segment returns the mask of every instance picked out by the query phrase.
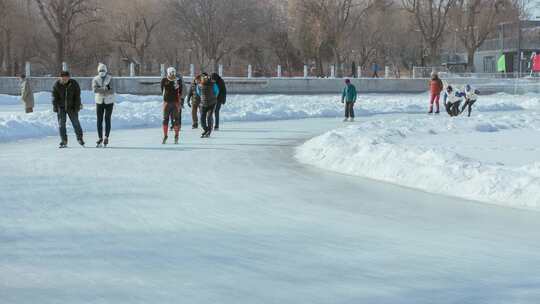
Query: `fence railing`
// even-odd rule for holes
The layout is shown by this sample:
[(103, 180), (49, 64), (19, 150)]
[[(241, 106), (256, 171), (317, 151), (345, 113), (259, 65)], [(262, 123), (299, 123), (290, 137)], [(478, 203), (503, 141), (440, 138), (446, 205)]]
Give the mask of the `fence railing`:
[(413, 67), (413, 72), (412, 79), (421, 78), (430, 78), (432, 73), (437, 72), (440, 78), (463, 78), (486, 79), (512, 79), (529, 78), (540, 79), (540, 73), (536, 73), (524, 72), (520, 73), (516, 72), (506, 73), (507, 72), (491, 73), (482, 73), (460, 72), (456, 72), (452, 71), (445, 67), (439, 66), (433, 67)]
[[(353, 72), (351, 65), (343, 66), (340, 74), (336, 65), (325, 65), (323, 74), (313, 65), (305, 65), (301, 68), (287, 69), (280, 65), (262, 67), (249, 64), (245, 65), (225, 66), (220, 64), (215, 71), (223, 77), (262, 78), (370, 78), (374, 77), (374, 73), (368, 68), (356, 67)], [(111, 65), (109, 71), (116, 76), (125, 77), (157, 77), (166, 75), (167, 64), (146, 64), (142, 66), (135, 63), (130, 63), (120, 67)], [(53, 72), (39, 64), (35, 69), (32, 63), (26, 62), (24, 72), (29, 77), (55, 77)], [(178, 72), (187, 77), (192, 77), (203, 72), (215, 72), (210, 67), (205, 71), (200, 67), (194, 64), (178, 64), (174, 65)], [(392, 66), (386, 66), (377, 72), (377, 78), (409, 78), (409, 70), (402, 71)], [(94, 76), (92, 72), (87, 73), (81, 72), (77, 69), (73, 69), (68, 63), (63, 63), (61, 69), (71, 71), (74, 76), (85, 77), (89, 77)]]
[[(234, 78), (332, 78), (374, 78), (374, 73), (372, 71), (358, 67), (355, 74), (349, 72), (339, 77), (335, 65), (330, 65), (324, 75), (319, 75), (317, 70), (310, 66), (304, 65), (303, 70), (299, 71), (295, 70), (291, 71), (285, 70), (282, 66), (278, 65), (272, 68), (258, 69), (251, 65), (241, 66), (227, 66), (219, 65), (216, 72), (223, 77)], [(510, 73), (477, 73), (457, 72), (445, 66), (419, 67), (415, 67), (411, 70), (400, 70), (398, 67), (386, 66), (380, 71), (378, 71), (378, 78), (385, 79), (396, 79), (403, 78), (422, 79), (431, 77), (432, 72), (437, 72), (441, 77), (450, 78), (475, 78), (498, 79), (531, 78), (536, 78), (540, 77), (538, 73), (523, 72), (523, 73), (514, 72)], [(167, 66), (164, 64), (159, 65), (156, 71), (145, 70), (140, 73), (135, 64), (128, 65), (128, 73), (112, 73), (116, 76), (125, 77), (161, 77), (165, 76)], [(178, 70), (183, 76), (192, 77), (203, 72), (193, 64), (187, 65), (178, 66)], [(54, 77), (49, 73), (33, 73), (31, 63), (26, 63), (25, 68), (25, 74), (29, 77)], [(76, 76), (82, 77), (91, 75), (72, 73)], [(61, 67), (66, 70), (69, 70), (69, 65), (65, 64)]]

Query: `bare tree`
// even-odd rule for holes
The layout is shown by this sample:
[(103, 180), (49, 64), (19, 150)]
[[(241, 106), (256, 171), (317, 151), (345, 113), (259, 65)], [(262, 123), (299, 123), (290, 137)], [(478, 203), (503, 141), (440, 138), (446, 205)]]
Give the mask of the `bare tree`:
[(13, 33), (13, 26), (12, 21), (13, 21), (10, 17), (14, 10), (13, 1), (9, 0), (0, 0), (0, 71), (9, 74), (13, 74), (12, 65), (12, 55)]
[(375, 62), (379, 54), (381, 54), (387, 46), (388, 38), (393, 34), (402, 35), (405, 29), (395, 26), (395, 23), (389, 23), (385, 20), (394, 20), (398, 17), (399, 10), (392, 10), (394, 5), (392, 1), (380, 0), (373, 3), (374, 4), (366, 9), (363, 17), (358, 19), (357, 29), (347, 41), (347, 47), (353, 54), (354, 60), (358, 60), (359, 67), (366, 68), (371, 63)]
[(345, 46), (346, 42), (357, 28), (359, 22), (365, 15), (365, 13), (374, 2), (371, 0), (301, 0), (302, 8), (305, 9), (308, 16), (312, 17), (315, 23), (311, 29), (318, 30), (317, 34), (319, 43), (319, 48), (326, 48), (331, 50), (335, 63), (338, 68), (338, 76), (344, 75), (341, 68), (344, 58)]
[(469, 72), (474, 72), (474, 56), (476, 52), (490, 35), (496, 31), (497, 25), (505, 19), (515, 17), (514, 20), (518, 20), (519, 10), (515, 7), (511, 1), (503, 0), (457, 0), (456, 6), (451, 15), (452, 24), (455, 28), (456, 34), (463, 45), (467, 52), (467, 67)]
[(227, 54), (241, 46), (241, 36), (245, 29), (246, 18), (251, 14), (252, 0), (173, 0), (176, 6), (176, 16), (180, 25), (186, 34), (193, 43), (198, 46), (205, 56), (212, 70), (216, 72), (218, 62)]
[(115, 32), (116, 34), (114, 40), (119, 43), (119, 50), (122, 56), (129, 59), (129, 61), (138, 63), (141, 67), (145, 67), (147, 50), (151, 45), (154, 32), (159, 23), (158, 19), (146, 13), (146, 10), (136, 10), (135, 14), (123, 14), (118, 23)]
[(402, 0), (403, 7), (413, 15), (417, 26), (424, 40), (428, 45), (430, 52), (430, 63), (434, 64), (437, 62), (439, 54), (439, 49), (448, 20), (448, 15), (451, 9), (455, 4), (457, 0)]
[(56, 42), (54, 68), (55, 72), (59, 72), (62, 64), (65, 60), (66, 54), (69, 47), (73, 47), (71, 44), (74, 36), (83, 26), (97, 21), (96, 13), (98, 8), (94, 1), (90, 0), (35, 0), (38, 6), (40, 15), (45, 22)]

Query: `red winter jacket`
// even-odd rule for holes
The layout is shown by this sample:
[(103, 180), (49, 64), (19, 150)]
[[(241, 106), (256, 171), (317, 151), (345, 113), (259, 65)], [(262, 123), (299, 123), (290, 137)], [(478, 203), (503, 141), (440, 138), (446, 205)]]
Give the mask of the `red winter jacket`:
[(430, 81), (430, 91), (432, 95), (440, 95), (443, 89), (443, 84), (441, 80), (442, 79), (437, 78)]

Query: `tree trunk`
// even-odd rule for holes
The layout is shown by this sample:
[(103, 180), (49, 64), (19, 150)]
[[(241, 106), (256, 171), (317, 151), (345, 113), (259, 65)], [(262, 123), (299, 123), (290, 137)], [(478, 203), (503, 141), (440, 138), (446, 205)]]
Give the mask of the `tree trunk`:
[(467, 52), (467, 68), (468, 72), (474, 73), (475, 71), (474, 61), (475, 49), (468, 49)]
[(438, 43), (436, 42), (430, 42), (429, 47), (430, 51), (429, 58), (429, 64), (433, 66), (439, 64), (438, 51)]
[(55, 71), (56, 75), (60, 75), (59, 74), (62, 69), (62, 65), (64, 61), (64, 41), (63, 37), (59, 36), (60, 37), (56, 37), (56, 51), (55, 66), (53, 70)]
[(324, 77), (324, 69), (322, 60), (319, 55), (316, 61), (317, 61), (317, 65), (318, 75), (320, 77)]
[(5, 56), (7, 64), (7, 73), (10, 77), (14, 75), (13, 63), (12, 52), (12, 35), (11, 30), (7, 30), (6, 33), (6, 46), (5, 50), (6, 54)]
[[(217, 73), (218, 69), (218, 65), (217, 61), (219, 61), (214, 57), (210, 59), (210, 73)], [(252, 64), (256, 64), (254, 63), (249, 63)]]
[(343, 76), (342, 62), (341, 57), (338, 50), (336, 49), (334, 49), (334, 53), (335, 61), (336, 65), (334, 69), (335, 71), (335, 77), (339, 78)]
[(3, 33), (1, 31), (0, 33), (0, 74), (1, 76), (4, 72), (5, 60), (5, 55), (4, 40), (1, 34)]

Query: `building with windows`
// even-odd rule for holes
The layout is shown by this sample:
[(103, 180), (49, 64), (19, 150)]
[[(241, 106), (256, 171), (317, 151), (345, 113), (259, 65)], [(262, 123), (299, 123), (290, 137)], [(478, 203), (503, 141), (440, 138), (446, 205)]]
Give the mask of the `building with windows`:
[[(482, 73), (497, 73), (497, 61), (504, 53), (506, 61), (506, 73), (518, 73), (525, 74), (530, 72), (530, 63), (532, 54), (536, 53), (540, 53), (540, 0), (531, 0), (529, 10), (529, 20), (525, 20), (518, 22), (506, 23), (502, 23), (497, 26), (497, 31), (488, 39), (483, 44), (476, 52), (474, 62), (475, 72)], [(441, 60), (443, 64), (451, 69), (458, 70), (463, 70), (467, 63), (467, 55), (463, 49), (458, 50), (454, 47), (453, 51), (443, 54)]]
[[(504, 53), (506, 61), (506, 73), (518, 73), (525, 74), (530, 72), (530, 62), (532, 54), (536, 53), (540, 53), (540, 20), (536, 21), (531, 20), (512, 23), (504, 23), (498, 25), (497, 33), (494, 34), (491, 39), (487, 39), (475, 54), (474, 63), (476, 73), (497, 73), (497, 61)], [(463, 49), (458, 49), (460, 50), (443, 53), (441, 58), (442, 64), (452, 70), (459, 72), (463, 71), (467, 63), (467, 55)]]

